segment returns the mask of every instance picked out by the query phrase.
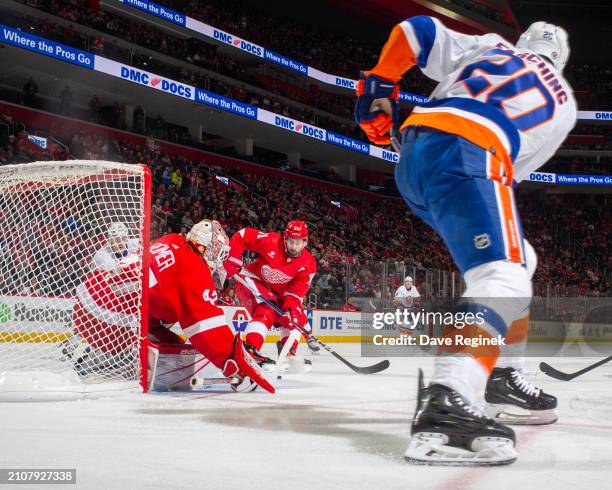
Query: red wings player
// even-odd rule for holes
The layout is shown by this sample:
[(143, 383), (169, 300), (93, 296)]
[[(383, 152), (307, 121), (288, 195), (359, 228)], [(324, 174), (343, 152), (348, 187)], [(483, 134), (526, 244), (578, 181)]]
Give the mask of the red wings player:
[(238, 377), (241, 381), (239, 389), (250, 387), (250, 380), (270, 392), (274, 393), (274, 387), (268, 382), (259, 368), (247, 353), (241, 340), (227, 324), (223, 311), (217, 304), (217, 292), (210, 272), (220, 266), (227, 255), (227, 236), (219, 222), (204, 220), (194, 226), (185, 238), (179, 234), (168, 234), (155, 242), (150, 246), (149, 313), (153, 318), (169, 323), (179, 323), (183, 332), (189, 339), (191, 344), (216, 366), (221, 369), (225, 377)]
[[(240, 337), (228, 326), (222, 310), (217, 305), (217, 293), (211, 274), (222, 262), (228, 251), (228, 238), (220, 224), (215, 221), (204, 220), (194, 226), (185, 237), (179, 234), (169, 234), (154, 242), (150, 247), (149, 293), (150, 333), (163, 338), (163, 330), (159, 322), (174, 324), (178, 322), (191, 344), (229, 378), (235, 378), (234, 389), (241, 391), (252, 388), (254, 383), (273, 393), (275, 388), (266, 380), (261, 370), (246, 351)], [(94, 343), (102, 333), (107, 336), (119, 331), (119, 326), (109, 322), (113, 319), (125, 317), (135, 312), (122, 310), (135, 301), (110, 301), (107, 291), (115, 289), (110, 282), (118, 280), (129, 281), (129, 269), (116, 274), (109, 271), (94, 271), (82, 285), (78, 302), (73, 315), (76, 331), (95, 347)], [(101, 313), (108, 313), (103, 319)]]
[[(236, 283), (236, 293), (242, 303), (250, 312), (252, 319), (246, 327), (245, 347), (260, 364), (274, 362), (259, 353), (268, 330), (276, 323), (283, 327), (281, 333), (281, 343), (284, 344), (289, 336), (290, 321), (301, 325), (309, 330), (310, 326), (301, 305), (316, 271), (316, 262), (310, 253), (305, 249), (308, 239), (307, 225), (302, 221), (290, 221), (287, 226), (283, 235), (273, 232), (265, 232), (252, 228), (244, 228), (235, 233), (230, 240), (230, 248), (229, 257), (224, 261), (223, 266), (229, 278), (239, 272), (252, 280), (258, 290), (264, 297), (277, 303), (286, 315), (280, 316), (268, 306), (263, 303), (258, 304), (251, 291), (240, 283)], [(245, 250), (256, 252), (260, 255), (255, 261), (243, 268), (242, 256)], [(291, 348), (293, 354), (297, 346), (297, 340)]]

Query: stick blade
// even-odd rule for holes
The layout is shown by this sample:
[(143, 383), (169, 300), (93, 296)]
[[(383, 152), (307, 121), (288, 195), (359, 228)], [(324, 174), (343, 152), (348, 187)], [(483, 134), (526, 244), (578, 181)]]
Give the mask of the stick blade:
[(547, 375), (551, 377), (559, 380), (568, 381), (572, 379), (572, 376), (566, 373), (559, 371), (545, 362), (541, 362), (539, 366), (541, 371)]
[(388, 360), (384, 360), (374, 365), (365, 367), (360, 367), (354, 366), (353, 369), (356, 372), (360, 374), (374, 374), (386, 370), (390, 366), (390, 362)]

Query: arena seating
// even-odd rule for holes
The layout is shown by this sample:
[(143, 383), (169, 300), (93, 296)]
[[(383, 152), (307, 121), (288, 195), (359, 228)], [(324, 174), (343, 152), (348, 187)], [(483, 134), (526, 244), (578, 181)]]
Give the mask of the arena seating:
[[(350, 296), (381, 297), (390, 295), (400, 278), (396, 273), (400, 262), (418, 269), (453, 271), (453, 265), (442, 241), (422, 222), (413, 216), (400, 199), (385, 198), (333, 184), (323, 188), (316, 180), (269, 168), (264, 171), (258, 166), (246, 164), (229, 166), (212, 163), (205, 152), (186, 152), (181, 146), (171, 153), (160, 149), (154, 140), (132, 135), (128, 138), (110, 137), (94, 126), (85, 125), (76, 132), (55, 123), (46, 124), (44, 129), (56, 128), (53, 134), (61, 151), (41, 151), (23, 139), (22, 126), (6, 114), (0, 114), (0, 123), (12, 129), (0, 144), (0, 163), (5, 164), (57, 158), (108, 159), (149, 165), (154, 174), (153, 217), (153, 238), (168, 232), (185, 232), (192, 223), (204, 218), (219, 219), (230, 233), (246, 225), (268, 230), (281, 230), (290, 218), (303, 219), (309, 223), (311, 235), (310, 248), (318, 261), (319, 275), (314, 279), (316, 302), (337, 307)], [(518, 200), (526, 235), (541, 256), (535, 280), (537, 294), (563, 293), (568, 294), (603, 295), (610, 289), (603, 270), (612, 268), (610, 240), (611, 226), (606, 216), (610, 198), (603, 195), (556, 194), (530, 193), (523, 196), (520, 192)], [(343, 203), (340, 209), (331, 204), (332, 199)], [(384, 282), (380, 279), (383, 269), (389, 275)], [(227, 185), (216, 176), (229, 177)], [(605, 262), (594, 257), (608, 257)], [(381, 285), (386, 285), (387, 291), (381, 291)], [(272, 175), (275, 186), (269, 185)]]

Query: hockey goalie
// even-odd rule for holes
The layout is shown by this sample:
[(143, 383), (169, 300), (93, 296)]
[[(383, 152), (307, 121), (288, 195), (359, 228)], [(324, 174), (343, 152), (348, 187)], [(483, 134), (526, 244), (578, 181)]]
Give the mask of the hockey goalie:
[(105, 237), (106, 243), (96, 253), (93, 258), (91, 265), (91, 270), (113, 270), (121, 266), (121, 262), (131, 255), (138, 255), (140, 244), (138, 239), (129, 237), (129, 230), (125, 223), (116, 221), (109, 224), (107, 228)]
[[(298, 324), (309, 332), (310, 326), (302, 306), (304, 298), (316, 273), (316, 263), (313, 257), (305, 248), (308, 241), (308, 228), (303, 221), (295, 220), (288, 223), (283, 235), (272, 232), (265, 232), (252, 228), (243, 228), (231, 237), (229, 254), (223, 265), (228, 277), (239, 274), (252, 284), (259, 294), (279, 305), (286, 315), (281, 316), (264, 303), (258, 302), (252, 290), (237, 281), (236, 292), (242, 305), (247, 308), (252, 317), (246, 328), (245, 347), (257, 361), (261, 365), (267, 368), (275, 362), (260, 352), (268, 330), (275, 325), (281, 326), (281, 340), (279, 346), (279, 352), (287, 342), (291, 342), (287, 359), (289, 363), (288, 369), (299, 372), (298, 364), (308, 368), (304, 361), (296, 357), (299, 336), (291, 336), (292, 325)], [(243, 268), (243, 254), (246, 250), (259, 253), (258, 259)], [(309, 345), (312, 351), (317, 351), (318, 347)]]
[[(217, 368), (229, 379), (235, 391), (252, 390), (257, 384), (273, 394), (274, 388), (245, 349), (241, 339), (227, 324), (223, 311), (217, 305), (217, 292), (211, 275), (219, 268), (228, 251), (228, 239), (221, 225), (215, 221), (203, 220), (192, 228), (187, 235), (169, 234), (152, 243), (149, 249), (149, 306), (151, 344), (149, 364), (150, 373), (155, 374), (160, 349), (168, 355), (191, 356), (198, 354)], [(140, 266), (129, 254), (119, 261), (119, 266), (113, 270), (94, 269), (77, 289), (77, 302), (73, 311), (74, 332), (86, 342), (88, 353), (75, 359), (75, 368), (82, 377), (105, 365), (105, 369), (121, 367), (129, 357), (135, 355), (133, 337), (138, 330), (136, 309), (139, 302), (133, 296)], [(182, 337), (167, 330), (162, 324), (171, 325), (176, 323), (180, 325)], [(189, 339), (189, 345), (184, 342), (183, 338)]]

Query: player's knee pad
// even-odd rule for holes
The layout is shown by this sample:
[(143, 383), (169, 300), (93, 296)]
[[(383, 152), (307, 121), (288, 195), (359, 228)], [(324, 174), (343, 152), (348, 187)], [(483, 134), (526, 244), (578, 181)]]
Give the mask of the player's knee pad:
[(532, 294), (531, 280), (526, 269), (520, 264), (514, 262), (501, 260), (487, 263), (470, 269), (464, 274), (464, 278), (467, 288), (463, 296), (470, 297), (514, 297), (531, 298)]
[(523, 241), (524, 244), (525, 262), (528, 277), (531, 280), (535, 272), (538, 263), (537, 254), (535, 250), (531, 244), (525, 239)]
[(463, 297), (472, 298), (475, 302), (486, 306), (497, 314), (507, 327), (516, 319), (521, 318), (527, 314), (532, 295), (532, 285), (526, 269), (520, 264), (508, 261), (494, 261), (473, 268), (467, 271), (464, 276), (467, 287)]
[(249, 325), (254, 322), (258, 322), (264, 325), (269, 330), (274, 324), (277, 319), (278, 315), (273, 311), (266, 305), (258, 305), (254, 310), (252, 315), (252, 319)]
[(245, 330), (245, 339), (248, 344), (260, 349), (264, 341), (268, 331), (273, 325), (276, 319), (277, 315), (264, 305), (259, 305), (253, 312), (252, 320), (249, 322)]

